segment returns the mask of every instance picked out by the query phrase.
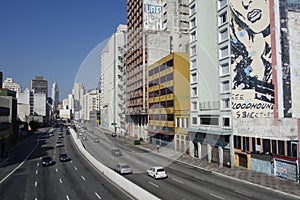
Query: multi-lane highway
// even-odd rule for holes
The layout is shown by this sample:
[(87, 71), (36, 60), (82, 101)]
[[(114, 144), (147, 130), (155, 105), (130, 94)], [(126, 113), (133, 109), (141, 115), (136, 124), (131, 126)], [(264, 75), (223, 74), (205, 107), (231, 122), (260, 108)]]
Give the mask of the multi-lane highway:
[[(88, 163), (80, 154), (74, 146), (70, 135), (66, 135), (64, 130), (64, 138), (58, 138), (63, 142), (64, 146), (59, 148), (55, 146), (58, 136), (59, 129), (46, 128), (41, 130), (39, 134), (31, 137), (16, 148), (10, 154), (10, 159), (6, 162), (2, 164), (0, 172), (0, 200), (9, 199), (17, 200), (30, 199), (36, 200), (41, 199), (93, 199), (97, 200), (102, 199), (132, 199), (126, 192), (122, 191), (108, 180), (97, 172)], [(42, 166), (41, 160), (44, 155), (49, 155), (57, 162), (51, 166)], [(62, 153), (67, 153), (72, 160), (69, 162), (59, 162), (59, 155)], [(50, 132), (54, 136), (49, 136)]]
[[(279, 199), (292, 199), (292, 198), (258, 187), (246, 184), (217, 176), (211, 173), (203, 171), (197, 168), (183, 164), (139, 148), (131, 144), (125, 142), (121, 139), (117, 137), (111, 137), (110, 134), (105, 134), (101, 129), (95, 128), (94, 129), (90, 128), (90, 131), (83, 130), (83, 136), (88, 138), (83, 142), (87, 150), (98, 160), (109, 167), (113, 169), (118, 162), (124, 162), (130, 165), (134, 172), (133, 174), (123, 176), (161, 199), (196, 199), (228, 199), (232, 200), (261, 199), (265, 200), (268, 199)], [(151, 177), (147, 176), (145, 172), (147, 168), (158, 165), (165, 167), (169, 177), (163, 180), (155, 180)], [(118, 148), (122, 151), (123, 156), (111, 156), (111, 149)], [(100, 143), (94, 141), (95, 138), (99, 138)]]

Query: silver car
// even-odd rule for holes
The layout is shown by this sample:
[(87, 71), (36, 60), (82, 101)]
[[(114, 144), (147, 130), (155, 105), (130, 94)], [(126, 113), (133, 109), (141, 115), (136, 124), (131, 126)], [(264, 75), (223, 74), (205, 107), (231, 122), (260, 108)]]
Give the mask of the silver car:
[(133, 171), (128, 164), (124, 163), (118, 163), (115, 168), (115, 171), (122, 175), (123, 174), (129, 174), (133, 173)]

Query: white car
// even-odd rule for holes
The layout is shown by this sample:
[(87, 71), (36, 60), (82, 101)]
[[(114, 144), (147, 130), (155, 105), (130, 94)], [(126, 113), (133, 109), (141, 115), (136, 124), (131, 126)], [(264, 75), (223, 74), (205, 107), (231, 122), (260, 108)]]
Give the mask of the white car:
[(148, 169), (147, 170), (146, 172), (148, 176), (152, 176), (155, 179), (160, 179), (167, 178), (168, 176), (166, 172), (163, 167), (159, 166), (154, 166), (156, 167), (152, 167)]
[(129, 165), (125, 163), (118, 163), (115, 168), (114, 170), (120, 174), (122, 175), (123, 174), (129, 174), (133, 173), (133, 172)]

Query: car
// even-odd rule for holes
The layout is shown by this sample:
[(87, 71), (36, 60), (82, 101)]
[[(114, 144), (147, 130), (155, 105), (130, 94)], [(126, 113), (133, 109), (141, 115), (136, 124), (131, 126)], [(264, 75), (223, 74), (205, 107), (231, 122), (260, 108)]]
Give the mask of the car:
[(62, 162), (66, 162), (71, 160), (71, 158), (65, 153), (61, 154), (60, 155), (60, 161)]
[(42, 158), (42, 166), (49, 166), (54, 164), (54, 162), (51, 156), (46, 156)]
[(149, 176), (151, 176), (155, 179), (160, 179), (167, 178), (168, 176), (166, 172), (163, 167), (159, 166), (155, 166), (153, 167), (152, 167), (146, 170), (146, 174)]
[(64, 146), (62, 142), (61, 141), (57, 141), (56, 146), (57, 147), (63, 147)]
[(120, 149), (114, 149), (111, 151), (112, 155), (117, 156), (122, 156), (122, 153)]
[(129, 174), (133, 173), (133, 171), (128, 164), (124, 163), (119, 163), (115, 166), (114, 170), (118, 173), (122, 175), (125, 174)]
[(112, 133), (111, 135), (112, 137), (116, 137), (118, 135), (116, 133)]
[(89, 139), (85, 136), (83, 136), (82, 139), (84, 141)]
[(64, 136), (62, 135), (58, 135), (58, 138), (64, 138)]
[(94, 138), (94, 142), (97, 143), (101, 142), (100, 141), (99, 138)]

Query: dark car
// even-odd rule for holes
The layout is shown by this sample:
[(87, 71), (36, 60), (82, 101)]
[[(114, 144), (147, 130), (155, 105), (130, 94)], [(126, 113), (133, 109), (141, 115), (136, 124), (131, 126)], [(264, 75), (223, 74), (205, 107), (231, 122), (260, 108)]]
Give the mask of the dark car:
[(64, 153), (65, 154), (60, 154), (60, 161), (62, 162), (66, 162), (71, 160), (71, 159), (68, 155)]
[(116, 137), (118, 135), (116, 133), (112, 133), (111, 135), (112, 137)]
[(56, 146), (57, 147), (63, 147), (64, 145), (61, 141), (57, 141)]
[(54, 162), (50, 156), (46, 156), (42, 158), (42, 165), (45, 166), (49, 166), (54, 164)]
[(111, 151), (112, 155), (117, 156), (122, 156), (121, 150), (119, 149), (114, 149)]

